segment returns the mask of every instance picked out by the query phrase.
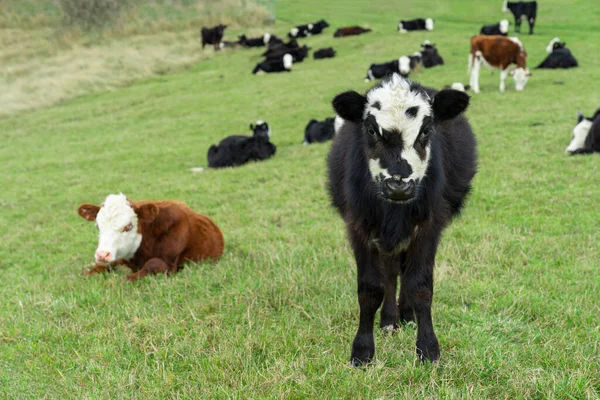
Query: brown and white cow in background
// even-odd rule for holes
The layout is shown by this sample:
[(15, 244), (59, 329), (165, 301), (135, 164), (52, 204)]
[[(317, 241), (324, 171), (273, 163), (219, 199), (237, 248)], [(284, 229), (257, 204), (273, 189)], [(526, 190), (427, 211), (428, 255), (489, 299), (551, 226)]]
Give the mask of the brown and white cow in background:
[(224, 240), (221, 230), (207, 217), (196, 213), (185, 204), (177, 201), (150, 201), (132, 202), (123, 193), (108, 195), (102, 205), (83, 204), (78, 207), (79, 215), (89, 221), (94, 221), (99, 231), (99, 242), (95, 255), (96, 265), (90, 270), (83, 272), (88, 275), (110, 271), (117, 265), (126, 265), (134, 272), (126, 277), (131, 282), (150, 274), (177, 272), (185, 261), (198, 262), (207, 259), (216, 260), (222, 255), (224, 248)]
[(476, 35), (471, 38), (471, 51), (469, 55), (469, 59), (470, 85), (475, 93), (479, 93), (479, 75), (481, 64), (501, 70), (499, 91), (505, 92), (505, 81), (509, 72), (514, 77), (516, 91), (522, 91), (531, 75), (526, 66), (526, 59), (527, 55), (522, 43), (518, 39), (513, 37)]

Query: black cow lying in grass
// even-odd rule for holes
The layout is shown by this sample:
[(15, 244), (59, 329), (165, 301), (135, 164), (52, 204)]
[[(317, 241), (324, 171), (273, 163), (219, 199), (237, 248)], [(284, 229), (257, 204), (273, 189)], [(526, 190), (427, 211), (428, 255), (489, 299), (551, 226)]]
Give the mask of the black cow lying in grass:
[(265, 33), (262, 37), (256, 38), (247, 38), (246, 35), (240, 35), (238, 38), (238, 43), (245, 47), (262, 47), (270, 44), (271, 43), (283, 43), (283, 41), (275, 36), (268, 33)]
[(421, 54), (421, 64), (426, 68), (430, 68), (439, 65), (444, 65), (444, 61), (434, 44), (433, 44), (427, 40), (421, 44), (422, 49)]
[(203, 50), (206, 44), (210, 44), (214, 45), (215, 50), (219, 50), (221, 48), (220, 44), (223, 37), (224, 31), (227, 27), (227, 25), (220, 24), (220, 25), (210, 28), (202, 27), (201, 31), (202, 45)]
[(559, 38), (554, 38), (545, 49), (550, 54), (535, 68), (540, 69), (551, 69), (562, 68), (564, 69), (576, 67), (578, 66), (578, 62), (566, 46), (566, 42), (561, 42)]
[(371, 81), (377, 79), (381, 79), (393, 74), (398, 73), (404, 77), (408, 77), (411, 71), (422, 65), (421, 62), (422, 57), (421, 52), (417, 52), (411, 56), (401, 56), (398, 60), (394, 60), (383, 64), (371, 64), (367, 72), (365, 82)]
[(336, 51), (331, 47), (327, 48), (325, 48), (319, 49), (313, 52), (313, 58), (316, 59), (320, 59), (331, 58), (335, 57)]
[(596, 152), (600, 152), (600, 109), (598, 109), (592, 117), (588, 118), (578, 112), (578, 117), (577, 124), (573, 131), (573, 136), (569, 145), (565, 150), (567, 154), (575, 155), (578, 154), (588, 154)]
[(498, 35), (507, 36), (508, 33), (509, 21), (503, 18), (499, 23), (492, 25), (486, 25), (481, 27), (480, 34), (483, 35)]
[(405, 33), (411, 31), (423, 30), (432, 31), (434, 28), (434, 22), (432, 18), (423, 19), (422, 17), (418, 19), (410, 20), (401, 20), (398, 25), (398, 31), (401, 33)]
[(323, 19), (313, 24), (309, 24), (299, 25), (291, 29), (287, 36), (290, 38), (301, 38), (322, 33), (323, 29), (329, 27), (329, 24)]
[[(332, 201), (344, 220), (357, 265), (358, 295), (360, 310), (359, 327), (353, 343), (350, 360), (354, 367), (372, 361), (375, 351), (373, 327), (376, 312), (383, 302), (380, 327), (385, 330), (392, 330), (416, 318), (418, 328), (416, 350), (420, 359), (434, 361), (440, 357), (439, 345), (432, 325), (431, 308), (433, 293), (433, 270), (437, 248), (443, 230), (460, 211), (471, 188), (471, 182), (476, 172), (476, 144), (474, 135), (466, 119), (460, 115), (468, 106), (469, 96), (462, 92), (451, 90), (436, 91), (407, 80), (396, 74), (373, 87), (364, 95), (351, 91), (340, 94), (333, 99), (333, 107), (344, 122), (335, 137), (328, 158), (328, 185)], [(397, 278), (400, 277), (400, 292), (397, 299)]]
[(259, 161), (267, 159), (274, 155), (276, 151), (276, 146), (270, 142), (271, 131), (267, 123), (262, 121), (257, 121), (256, 126), (250, 124), (250, 128), (253, 132), (253, 136), (242, 136), (240, 135), (230, 136), (224, 139), (217, 145), (212, 145), (209, 149), (207, 154), (209, 167), (214, 168), (230, 167), (242, 165), (250, 161)]
[(277, 58), (269, 58), (262, 62), (257, 64), (253, 70), (252, 73), (256, 75), (266, 73), (289, 72), (292, 70), (293, 62), (293, 56), (290, 54), (286, 54), (281, 57)]
[(515, 19), (515, 32), (520, 33), (520, 28), (523, 16), (528, 21), (530, 30), (529, 34), (532, 35), (537, 14), (537, 1), (531, 1), (527, 2), (521, 1), (515, 2), (511, 2), (504, 0), (502, 12), (507, 12), (510, 10), (513, 15)]
[(278, 43), (270, 44), (268, 50), (262, 54), (267, 60), (280, 59), (286, 54), (292, 55), (293, 61), (296, 62), (302, 62), (304, 58), (308, 57), (308, 53), (310, 49), (305, 45), (299, 46), (296, 40), (292, 39), (287, 43)]
[(317, 142), (324, 142), (332, 139), (337, 131), (340, 127), (343, 121), (338, 115), (334, 118), (326, 118), (323, 122), (312, 119), (307, 125), (305, 129), (305, 139), (303, 143), (305, 145)]

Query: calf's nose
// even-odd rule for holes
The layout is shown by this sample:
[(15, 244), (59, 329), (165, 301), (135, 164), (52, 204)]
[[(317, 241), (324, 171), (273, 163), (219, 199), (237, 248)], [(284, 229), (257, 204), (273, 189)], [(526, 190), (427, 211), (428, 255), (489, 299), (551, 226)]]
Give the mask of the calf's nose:
[(383, 193), (385, 197), (391, 200), (396, 201), (406, 201), (414, 197), (415, 191), (415, 186), (414, 181), (406, 182), (392, 178), (388, 178), (383, 181)]
[(108, 261), (108, 260), (110, 256), (110, 252), (106, 251), (96, 251), (95, 256), (96, 260), (105, 262)]

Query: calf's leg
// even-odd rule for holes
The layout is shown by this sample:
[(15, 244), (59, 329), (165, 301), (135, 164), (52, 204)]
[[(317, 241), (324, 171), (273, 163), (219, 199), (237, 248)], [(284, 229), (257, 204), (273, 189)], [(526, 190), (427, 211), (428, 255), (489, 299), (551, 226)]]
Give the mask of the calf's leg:
[(375, 315), (382, 302), (384, 295), (383, 279), (379, 264), (379, 255), (377, 250), (371, 247), (361, 238), (355, 232), (350, 232), (350, 240), (354, 251), (357, 267), (358, 298), (360, 310), (359, 326), (354, 340), (352, 346), (352, 350), (350, 360), (351, 365), (357, 367), (372, 361), (375, 351), (375, 347), (373, 333)]
[(398, 328), (398, 309), (396, 301), (397, 286), (398, 274), (399, 270), (395, 266), (394, 260), (386, 260), (383, 274), (384, 276), (383, 282), (384, 292), (384, 298), (381, 313), (380, 325), (381, 329), (388, 331), (394, 330)]
[(102, 265), (96, 264), (94, 267), (88, 270), (83, 270), (82, 275), (86, 276), (102, 273), (113, 271), (112, 270), (111, 266)]
[(530, 35), (533, 34), (533, 30), (535, 22), (535, 18), (531, 17), (530, 19), (529, 17), (528, 23), (529, 21), (529, 26), (530, 30), (529, 33)]
[(140, 270), (136, 272), (126, 276), (126, 279), (132, 282), (144, 277), (149, 274), (168, 273), (176, 272), (177, 268), (176, 264), (169, 264), (163, 260), (159, 258), (153, 258), (148, 260)]
[(500, 92), (504, 92), (505, 90), (505, 82), (506, 78), (508, 75), (508, 70), (506, 69), (504, 70), (502, 70), (500, 74), (500, 84), (499, 88)]

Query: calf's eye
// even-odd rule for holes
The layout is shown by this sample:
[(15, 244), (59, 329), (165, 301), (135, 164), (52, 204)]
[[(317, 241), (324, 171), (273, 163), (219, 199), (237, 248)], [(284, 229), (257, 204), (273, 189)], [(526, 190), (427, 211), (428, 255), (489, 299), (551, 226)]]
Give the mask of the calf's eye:
[(124, 227), (122, 231), (125, 232), (126, 232), (130, 231), (133, 227), (132, 223), (130, 223)]
[(376, 132), (374, 128), (370, 127), (369, 126), (368, 130), (367, 130), (369, 135), (371, 136), (375, 136), (376, 134)]

